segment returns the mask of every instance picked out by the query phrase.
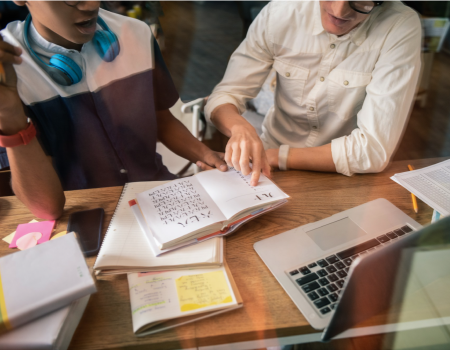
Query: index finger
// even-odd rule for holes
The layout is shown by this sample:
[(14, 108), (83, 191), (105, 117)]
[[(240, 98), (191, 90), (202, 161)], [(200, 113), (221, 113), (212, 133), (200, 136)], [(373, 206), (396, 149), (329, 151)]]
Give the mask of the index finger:
[(259, 150), (255, 150), (253, 155), (252, 158), (252, 174), (250, 184), (252, 186), (257, 186), (260, 176), (262, 168), (262, 154)]

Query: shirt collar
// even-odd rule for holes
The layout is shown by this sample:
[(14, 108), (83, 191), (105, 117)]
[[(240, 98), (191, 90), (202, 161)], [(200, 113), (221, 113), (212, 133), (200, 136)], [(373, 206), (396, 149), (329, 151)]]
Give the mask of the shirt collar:
[(65, 48), (50, 42), (43, 38), (36, 29), (32, 21), (30, 24), (29, 30), (29, 34), (28, 32), (29, 37), (33, 43), (45, 51), (55, 54), (67, 54), (72, 51)]
[[(380, 11), (379, 7), (374, 9), (374, 11), (361, 23), (357, 27), (353, 29), (347, 34), (352, 42), (356, 45), (359, 46), (364, 42), (367, 36), (368, 29), (378, 15)], [(321, 17), (320, 6), (320, 2), (316, 0), (314, 8), (314, 19), (312, 35), (318, 35), (325, 31), (322, 24)]]

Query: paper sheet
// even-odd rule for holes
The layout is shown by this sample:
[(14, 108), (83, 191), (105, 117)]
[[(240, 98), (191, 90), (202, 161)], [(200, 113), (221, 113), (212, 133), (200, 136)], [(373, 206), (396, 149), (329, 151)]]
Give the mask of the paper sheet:
[(250, 186), (251, 175), (245, 176), (233, 168), (229, 168), (228, 172), (221, 172), (218, 170), (214, 170), (202, 172), (195, 175), (202, 186), (215, 202), (225, 216), (227, 220), (242, 211), (251, 207), (284, 199), (289, 198), (283, 191), (265, 176), (261, 174), (260, 179), (257, 186)]
[(222, 270), (201, 274), (185, 276), (180, 277), (176, 281), (177, 290), (179, 303), (180, 303), (180, 311), (185, 312), (203, 308), (215, 305), (226, 304), (232, 302), (232, 297), (223, 271)]
[(216, 269), (200, 269), (185, 271), (166, 271), (158, 273), (145, 274), (133, 273), (128, 274), (132, 319), (134, 332), (149, 323), (216, 310), (229, 307), (238, 304), (225, 271), (225, 267)]
[(61, 237), (67, 234), (67, 231), (62, 231), (58, 233), (53, 236), (52, 236), (50, 240), (54, 240), (53, 239)]
[(55, 219), (50, 221), (45, 221), (33, 223), (21, 224), (17, 227), (16, 233), (10, 244), (9, 248), (17, 248), (16, 242), (19, 238), (31, 232), (41, 232), (42, 236), (37, 243), (40, 244), (49, 240), (52, 232), (55, 225)]
[[(4, 241), (8, 243), (9, 244), (11, 244), (12, 240), (13, 239), (16, 232), (15, 230), (14, 232), (13, 232), (2, 239)], [(38, 221), (34, 219), (29, 222), (30, 223), (38, 222)]]
[(450, 160), (449, 160), (418, 170), (395, 174), (391, 179), (399, 184), (415, 195), (434, 209), (445, 216), (450, 214)]

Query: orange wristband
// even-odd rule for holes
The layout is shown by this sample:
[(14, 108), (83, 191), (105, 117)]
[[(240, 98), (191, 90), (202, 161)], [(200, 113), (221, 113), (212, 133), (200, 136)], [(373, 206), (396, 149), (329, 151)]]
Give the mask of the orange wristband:
[(36, 130), (33, 124), (33, 123), (30, 122), (29, 126), (25, 129), (18, 132), (17, 134), (13, 135), (0, 135), (0, 146), (3, 147), (7, 147), (9, 148), (29, 144), (32, 139), (36, 136)]

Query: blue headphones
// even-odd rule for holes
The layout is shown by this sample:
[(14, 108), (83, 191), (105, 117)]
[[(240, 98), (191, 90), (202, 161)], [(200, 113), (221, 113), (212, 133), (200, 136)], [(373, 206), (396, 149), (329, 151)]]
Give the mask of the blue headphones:
[[(63, 86), (70, 86), (81, 81), (83, 74), (81, 68), (70, 58), (61, 54), (56, 54), (51, 57), (49, 64), (45, 63), (33, 50), (30, 45), (28, 39), (28, 32), (31, 21), (31, 15), (28, 15), (25, 22), (24, 29), (24, 41), (31, 55), (34, 59), (52, 78), (55, 82)], [(97, 30), (92, 40), (95, 48), (99, 55), (104, 61), (109, 62), (113, 61), (119, 54), (120, 50), (119, 42), (117, 36), (112, 32), (104, 21), (99, 16), (97, 22), (104, 30)]]

